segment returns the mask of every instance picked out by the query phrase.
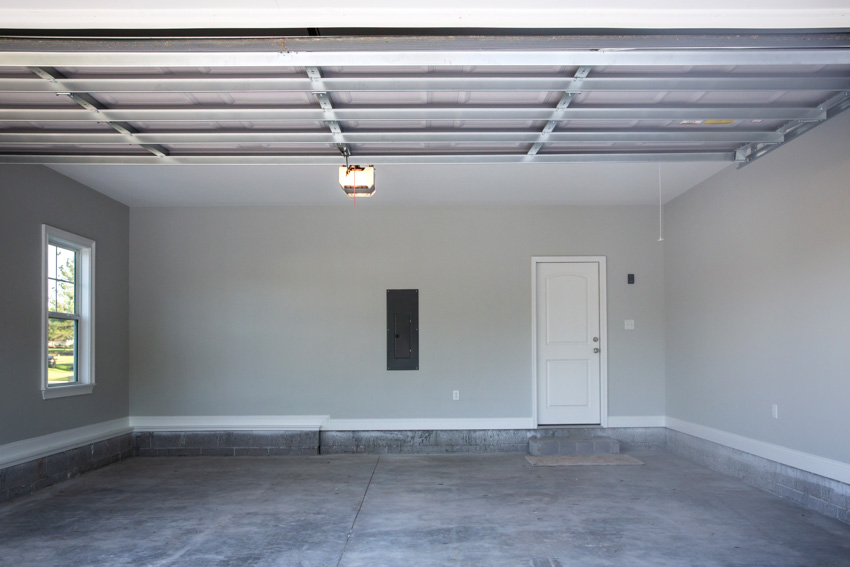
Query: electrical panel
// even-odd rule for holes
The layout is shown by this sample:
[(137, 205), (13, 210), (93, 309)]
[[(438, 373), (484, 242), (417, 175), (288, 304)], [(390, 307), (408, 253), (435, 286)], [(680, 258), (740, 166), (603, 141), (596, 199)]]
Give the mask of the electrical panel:
[(403, 290), (387, 290), (387, 370), (418, 370), (419, 365), (418, 316), (418, 290), (411, 289)]

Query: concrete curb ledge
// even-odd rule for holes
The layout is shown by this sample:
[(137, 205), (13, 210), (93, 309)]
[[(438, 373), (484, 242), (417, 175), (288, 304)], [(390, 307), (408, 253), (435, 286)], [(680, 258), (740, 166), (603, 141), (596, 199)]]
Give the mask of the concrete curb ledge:
[(175, 456), (267, 456), (318, 455), (319, 435), (318, 430), (281, 430), (277, 431), (265, 430), (246, 430), (226, 431), (155, 431), (139, 432), (135, 434), (135, 455), (146, 457)]
[(86, 472), (107, 466), (133, 456), (134, 452), (134, 442), (132, 433), (125, 434), (59, 452), (5, 468), (0, 469), (0, 502), (23, 496)]
[(70, 436), (67, 432), (6, 445), (7, 458), (0, 468), (0, 502), (21, 496), (92, 470), (135, 456), (152, 457), (197, 456), (279, 456), (353, 454), (479, 454), (501, 452), (526, 453), (532, 436), (542, 439), (567, 438), (576, 440), (602, 436), (618, 440), (623, 450), (665, 450), (723, 474), (732, 476), (762, 490), (789, 500), (798, 505), (850, 524), (850, 484), (667, 427), (585, 427), (520, 429), (390, 430), (354, 431), (320, 430), (316, 428), (237, 430), (154, 430), (130, 432), (121, 429), (108, 438), (102, 438), (106, 429), (95, 430), (88, 427)]
[(739, 479), (750, 485), (789, 500), (803, 507), (850, 524), (850, 485), (742, 451), (667, 428), (667, 441), (666, 448), (670, 453), (686, 458), (710, 469)]

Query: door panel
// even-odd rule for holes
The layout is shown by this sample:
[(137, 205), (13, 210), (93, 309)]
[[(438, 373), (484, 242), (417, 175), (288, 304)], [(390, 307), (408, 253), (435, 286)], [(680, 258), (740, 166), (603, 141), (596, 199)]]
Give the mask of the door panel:
[(601, 350), (600, 323), (599, 262), (541, 262), (536, 264), (536, 316), (537, 332), (536, 359), (538, 399), (538, 424), (599, 424), (601, 420), (601, 383), (600, 364)]
[(558, 274), (546, 277), (546, 299), (548, 312), (559, 314), (559, 316), (547, 317), (547, 330), (546, 339), (547, 344), (566, 343), (587, 343), (588, 317), (588, 308), (584, 299), (588, 294), (588, 280), (582, 276)]
[(587, 360), (548, 360), (546, 369), (547, 391), (547, 407), (569, 407), (573, 406), (582, 407), (589, 404), (588, 367)]

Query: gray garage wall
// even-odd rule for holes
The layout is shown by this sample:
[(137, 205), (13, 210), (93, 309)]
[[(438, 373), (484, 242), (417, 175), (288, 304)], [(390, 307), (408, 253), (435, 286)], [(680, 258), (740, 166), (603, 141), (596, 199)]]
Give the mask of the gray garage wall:
[[(610, 416), (661, 416), (664, 412), (663, 252), (656, 240), (656, 210), (652, 207), (591, 207), (393, 208), (361, 206), (354, 208), (132, 208), (131, 213), (131, 409), (132, 415), (329, 415), (333, 418), (506, 418), (531, 416), (531, 257), (551, 255), (604, 255), (608, 256), (609, 362)], [(385, 289), (418, 288), (420, 293), (420, 371), (387, 372), (385, 364)], [(622, 331), (625, 318), (636, 319), (637, 331)], [(626, 285), (626, 273), (636, 273), (637, 285)], [(461, 401), (450, 400), (453, 389), (460, 390)]]
[[(813, 454), (850, 463), (850, 292), (850, 113), (843, 114), (744, 169), (726, 170), (672, 201), (667, 208), (665, 245), (667, 341), (667, 416)], [(775, 402), (779, 407), (779, 419), (773, 419), (771, 408)]]
[[(0, 166), (0, 275), (0, 425), (0, 445), (20, 440), (128, 416), (129, 412), (128, 343), (128, 325), (129, 211), (127, 207), (42, 166)], [(41, 366), (44, 362), (41, 350), (41, 228), (42, 222), (96, 240), (96, 352), (95, 369), (97, 385), (91, 395), (45, 400), (41, 396)]]

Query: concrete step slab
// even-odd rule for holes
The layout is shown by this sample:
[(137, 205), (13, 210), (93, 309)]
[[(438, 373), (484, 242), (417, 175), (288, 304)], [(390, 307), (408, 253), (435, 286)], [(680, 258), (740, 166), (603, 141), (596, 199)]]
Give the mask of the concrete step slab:
[(542, 437), (532, 436), (529, 440), (529, 453), (536, 456), (579, 455), (618, 454), (620, 450), (619, 442), (612, 438), (600, 436), (585, 438), (553, 437)]

